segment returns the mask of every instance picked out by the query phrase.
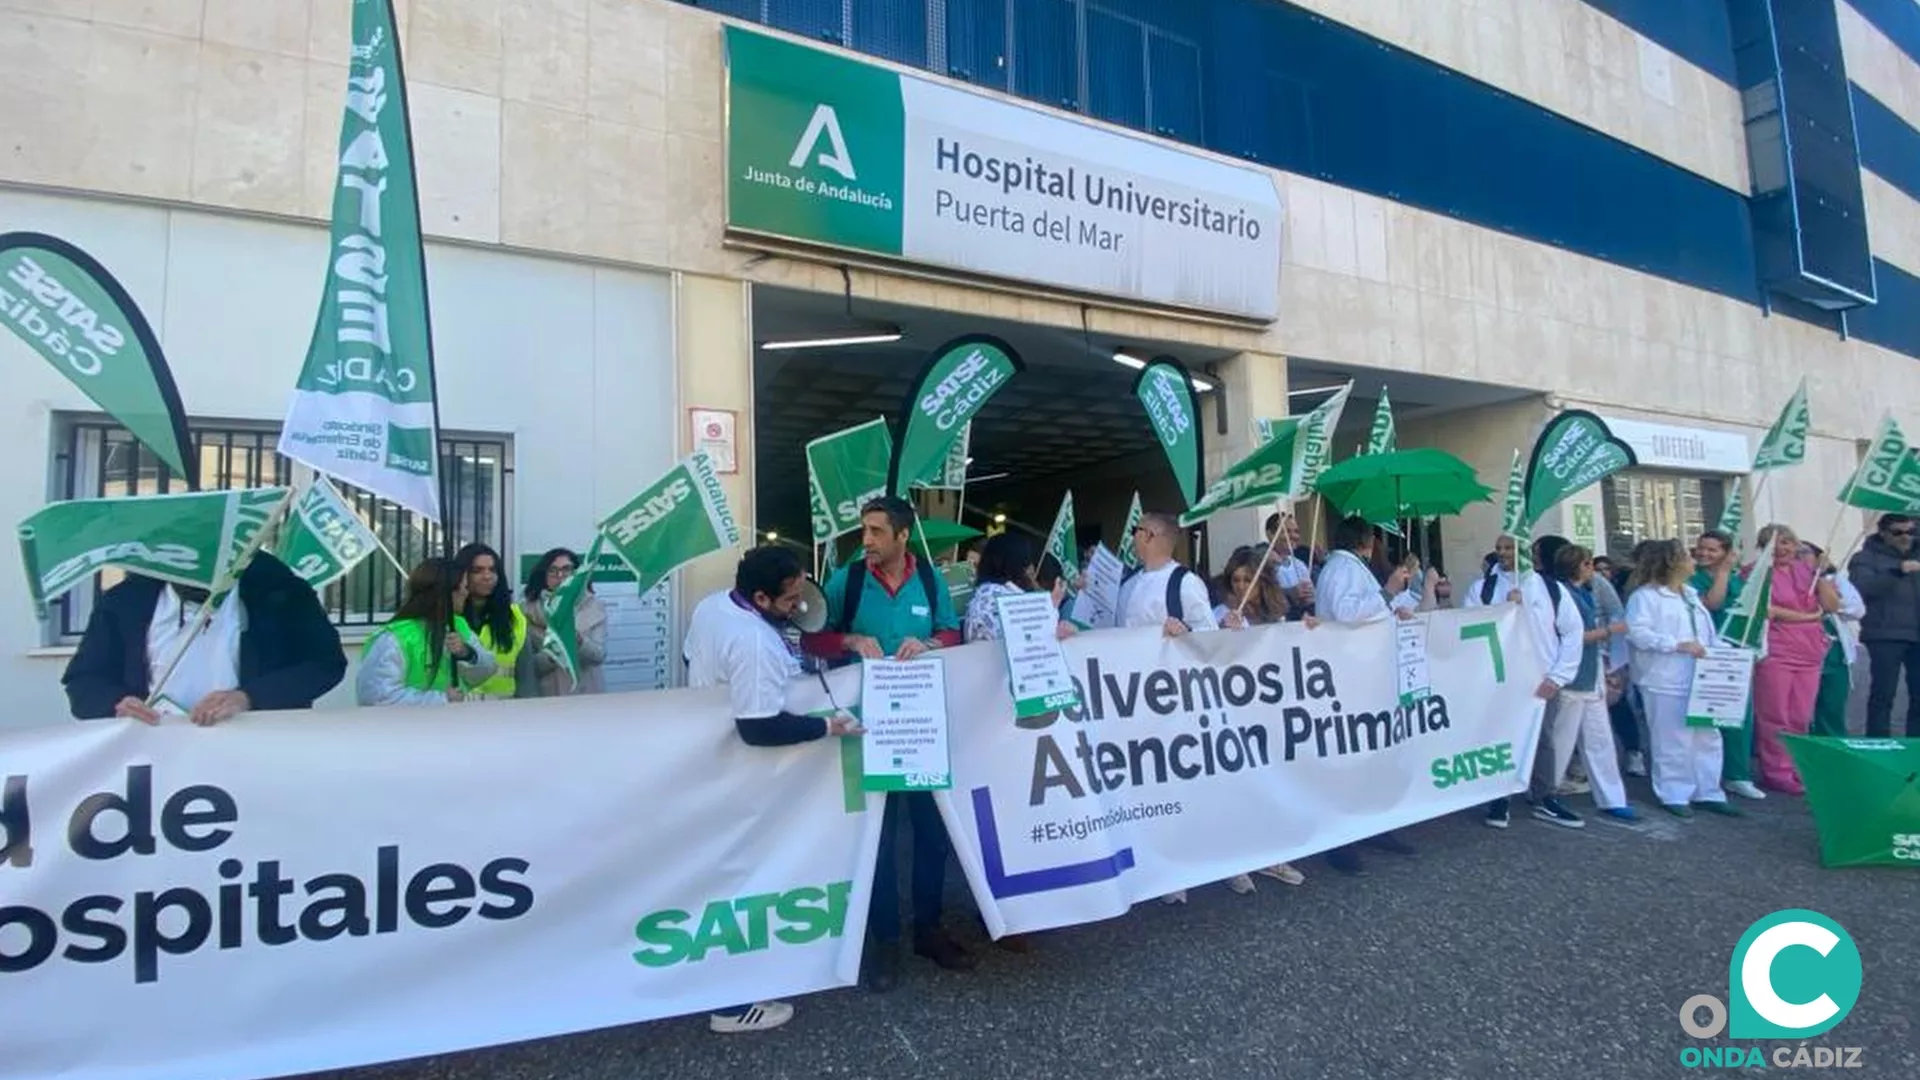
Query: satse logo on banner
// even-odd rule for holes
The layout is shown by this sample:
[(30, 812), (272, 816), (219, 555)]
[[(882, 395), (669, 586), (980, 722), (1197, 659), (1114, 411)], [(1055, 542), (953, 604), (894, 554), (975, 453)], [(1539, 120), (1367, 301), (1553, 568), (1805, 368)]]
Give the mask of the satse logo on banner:
[[(806, 167), (811, 157), (821, 166), (832, 170), (850, 182), (857, 181), (855, 168), (841, 129), (836, 110), (830, 105), (821, 102), (816, 108), (788, 163), (790, 168), (800, 169)], [(815, 150), (822, 136), (828, 140), (830, 149), (815, 156)]]
[[(136, 984), (160, 979), (162, 957), (238, 948), (251, 943), (274, 946), (398, 932), (405, 923), (425, 930), (452, 927), (471, 916), (498, 921), (517, 919), (533, 909), (535, 894), (524, 878), (531, 864), (520, 857), (497, 857), (475, 871), (454, 863), (431, 863), (405, 874), (399, 845), (380, 846), (370, 866), (298, 879), (282, 875), (280, 859), (261, 859), (251, 866), (230, 856), (213, 865), (180, 857), (214, 852), (235, 837), (243, 818), (232, 793), (212, 784), (190, 784), (158, 798), (151, 765), (127, 766), (122, 791), (96, 791), (70, 810), (61, 834), (71, 855), (99, 864), (130, 856), (160, 857), (142, 866), (179, 874), (179, 880), (124, 895), (97, 893), (76, 897), (56, 912), (22, 904), (0, 905), (0, 977), (30, 971), (57, 958), (80, 964), (102, 964), (128, 958)], [(11, 775), (0, 789), (0, 876), (32, 872), (37, 859), (51, 861), (52, 851), (35, 851), (29, 775)]]
[(1860, 996), (1863, 981), (1862, 960), (1856, 943), (1838, 923), (1823, 914), (1805, 909), (1788, 909), (1772, 913), (1751, 924), (1736, 945), (1729, 966), (1728, 1003), (1706, 993), (1693, 996), (1682, 1005), (1679, 1017), (1682, 1029), (1694, 1039), (1708, 1041), (1725, 1032), (1734, 1040), (1791, 1039), (1800, 1045), (1776, 1045), (1769, 1056), (1756, 1046), (1721, 1045), (1685, 1046), (1679, 1058), (1684, 1067), (1705, 1067), (1860, 1068), (1861, 1048), (1809, 1045), (1803, 1041), (1830, 1031), (1847, 1017)]

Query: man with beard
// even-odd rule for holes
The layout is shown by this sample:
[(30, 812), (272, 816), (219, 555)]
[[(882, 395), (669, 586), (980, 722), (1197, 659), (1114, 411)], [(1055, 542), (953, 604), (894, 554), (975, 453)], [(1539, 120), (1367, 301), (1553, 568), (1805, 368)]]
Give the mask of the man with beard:
[[(788, 549), (768, 546), (749, 551), (739, 562), (733, 589), (710, 594), (694, 610), (683, 649), (690, 687), (727, 686), (738, 735), (751, 746), (776, 747), (811, 741), (830, 735), (847, 736), (864, 732), (856, 720), (842, 713), (831, 718), (797, 715), (786, 710), (787, 685), (802, 673), (799, 655), (781, 629), (799, 608), (804, 575), (796, 555)], [(792, 1017), (793, 1007), (784, 1001), (765, 1001), (712, 1013), (710, 1030), (733, 1033), (776, 1029)]]

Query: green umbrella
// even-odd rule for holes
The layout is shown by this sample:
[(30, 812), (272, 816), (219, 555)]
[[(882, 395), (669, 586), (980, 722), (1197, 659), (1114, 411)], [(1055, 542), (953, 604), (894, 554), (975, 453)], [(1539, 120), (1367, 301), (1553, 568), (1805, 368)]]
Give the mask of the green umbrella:
[(1335, 464), (1321, 474), (1314, 487), (1345, 515), (1358, 515), (1373, 523), (1456, 514), (1472, 503), (1491, 500), (1492, 490), (1479, 483), (1473, 469), (1455, 456), (1429, 447), (1383, 453), (1360, 455)]
[(1893, 865), (1920, 868), (1920, 739), (1836, 738), (1788, 735), (1784, 738), (1806, 789), (1806, 801), (1814, 817), (1823, 866)]
[(928, 549), (936, 551), (954, 546), (983, 535), (982, 531), (957, 522), (923, 518), (918, 520), (916, 528), (916, 542), (923, 540)]

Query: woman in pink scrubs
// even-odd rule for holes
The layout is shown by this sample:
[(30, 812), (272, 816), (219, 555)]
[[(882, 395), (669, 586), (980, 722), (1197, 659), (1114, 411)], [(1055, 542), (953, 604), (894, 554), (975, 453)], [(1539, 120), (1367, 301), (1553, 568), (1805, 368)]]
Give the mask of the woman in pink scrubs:
[[(1783, 740), (1784, 733), (1804, 734), (1809, 730), (1829, 642), (1823, 626), (1823, 617), (1839, 609), (1841, 601), (1831, 580), (1820, 576), (1826, 557), (1818, 567), (1798, 558), (1799, 540), (1785, 525), (1769, 525), (1759, 534), (1763, 549), (1771, 544), (1772, 578), (1766, 658), (1756, 666), (1753, 688), (1757, 745), (1762, 785), (1789, 795), (1803, 795), (1804, 788)], [(1758, 588), (1758, 582), (1749, 581), (1746, 588)]]

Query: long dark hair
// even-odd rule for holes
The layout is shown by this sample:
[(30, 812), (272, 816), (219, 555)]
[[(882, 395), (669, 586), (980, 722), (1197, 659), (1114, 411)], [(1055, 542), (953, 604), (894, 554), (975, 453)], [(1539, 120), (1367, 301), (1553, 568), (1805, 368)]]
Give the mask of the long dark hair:
[(436, 557), (422, 561), (410, 572), (405, 583), (405, 598), (395, 612), (392, 621), (418, 620), (427, 627), (426, 635), (431, 661), (429, 679), (437, 678), (444, 651), (446, 634), (453, 629), (453, 599), (456, 588), (464, 573), (452, 560)]
[(1260, 565), (1265, 557), (1265, 545), (1251, 545), (1234, 550), (1216, 584), (1223, 606), (1237, 608), (1241, 596), (1233, 589), (1233, 576), (1243, 568), (1253, 580), (1252, 597), (1245, 613), (1250, 623), (1265, 624), (1285, 621), (1289, 610), (1289, 603), (1270, 567), (1263, 572)]
[(496, 653), (511, 651), (515, 645), (512, 587), (501, 587), (506, 584), (505, 568), (497, 551), (485, 544), (476, 542), (464, 546), (455, 554), (454, 563), (461, 575), (470, 574), (475, 560), (482, 556), (490, 556), (494, 564), (497, 585), (485, 599), (475, 598), (469, 590), (464, 613), (467, 622), (476, 635), (486, 632)]
[(530, 603), (539, 603), (546, 590), (546, 580), (553, 563), (560, 558), (566, 558), (574, 563), (576, 573), (583, 572), (585, 568), (580, 566), (580, 557), (570, 549), (563, 547), (556, 547), (545, 552), (533, 566), (524, 583), (523, 594), (526, 601)]
[(983, 548), (976, 576), (976, 586), (997, 583), (1010, 584), (1024, 591), (1030, 591), (1038, 587), (1033, 578), (1034, 562), (1032, 544), (1022, 535), (1012, 532), (1004, 532), (989, 539)]

